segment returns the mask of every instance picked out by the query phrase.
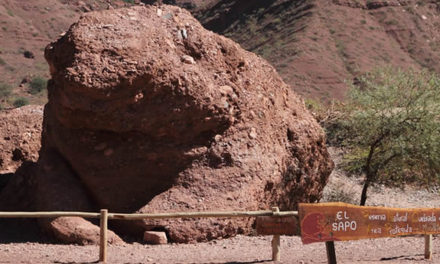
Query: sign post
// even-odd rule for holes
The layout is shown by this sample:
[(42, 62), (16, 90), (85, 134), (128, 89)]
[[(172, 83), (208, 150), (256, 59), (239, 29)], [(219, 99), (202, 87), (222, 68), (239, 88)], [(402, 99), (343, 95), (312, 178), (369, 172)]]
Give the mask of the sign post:
[(325, 242), (326, 246), (326, 250), (327, 254), (328, 264), (337, 264), (336, 254), (335, 249), (334, 242), (332, 241), (327, 241)]
[(280, 216), (280, 212), (278, 207), (272, 207), (273, 216), (261, 216), (257, 217), (256, 225), (257, 233), (261, 235), (273, 235), (273, 238), (271, 242), (272, 248), (272, 261), (280, 261), (280, 235), (295, 235), (299, 234), (298, 225), (298, 221), (297, 216)]
[(433, 235), (431, 234), (429, 235), (425, 235), (425, 253), (424, 255), (425, 259), (431, 260), (432, 258), (432, 253)]
[(304, 244), (319, 242), (325, 242), (330, 263), (337, 263), (330, 261), (331, 256), (334, 252), (334, 246), (329, 242), (374, 238), (405, 236), (406, 235), (425, 235), (425, 258), (430, 259), (432, 256), (432, 234), (440, 234), (440, 208), (401, 209), (397, 208), (358, 206), (342, 203), (324, 203), (320, 204), (299, 204), (299, 214), (302, 240)]

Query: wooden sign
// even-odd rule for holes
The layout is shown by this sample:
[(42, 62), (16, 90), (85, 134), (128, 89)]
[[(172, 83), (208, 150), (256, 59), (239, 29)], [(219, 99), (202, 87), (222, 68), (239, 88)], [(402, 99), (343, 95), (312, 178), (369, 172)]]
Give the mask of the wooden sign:
[(299, 234), (298, 218), (295, 216), (273, 217), (274, 216), (261, 216), (257, 218), (256, 227), (257, 233), (263, 235), (295, 235)]
[(353, 240), (371, 238), (391, 237), (407, 235), (424, 234), (440, 234), (440, 208), (406, 209), (379, 207), (358, 206), (342, 203), (324, 203), (320, 204), (299, 204), (299, 212), (302, 242), (305, 244), (316, 242), (334, 241)]

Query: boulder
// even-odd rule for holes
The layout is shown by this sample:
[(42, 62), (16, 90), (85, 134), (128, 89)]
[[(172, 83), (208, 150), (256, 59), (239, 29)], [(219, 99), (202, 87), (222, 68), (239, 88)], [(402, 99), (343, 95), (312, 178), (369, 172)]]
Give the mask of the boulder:
[(144, 234), (144, 241), (149, 244), (159, 245), (160, 244), (167, 244), (168, 241), (167, 240), (166, 234), (165, 232), (153, 231), (145, 231)]
[[(87, 13), (61, 38), (46, 47), (45, 56), (49, 64), (52, 78), (48, 84), (49, 103), (45, 106), (41, 149), (35, 179), (35, 204), (37, 210), (66, 210), (95, 211), (103, 207), (112, 212), (170, 212), (226, 210), (259, 210), (279, 206), (281, 210), (296, 210), (298, 202), (311, 202), (319, 200), (333, 166), (325, 145), (325, 136), (321, 128), (306, 109), (302, 100), (282, 80), (271, 65), (256, 55), (246, 51), (233, 41), (206, 30), (186, 11), (177, 7), (164, 6), (141, 6)], [(254, 218), (217, 219), (210, 218), (143, 221), (136, 222), (138, 232), (157, 230), (165, 231), (172, 242), (192, 242), (251, 233)], [(64, 242), (93, 243), (94, 230), (75, 218), (59, 218), (42, 224)], [(120, 233), (131, 227), (135, 223), (127, 221), (117, 226)]]

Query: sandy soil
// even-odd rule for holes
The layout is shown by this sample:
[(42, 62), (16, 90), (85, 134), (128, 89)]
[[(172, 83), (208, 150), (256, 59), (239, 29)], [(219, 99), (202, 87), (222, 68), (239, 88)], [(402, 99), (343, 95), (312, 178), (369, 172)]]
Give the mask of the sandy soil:
[[(271, 255), (270, 236), (254, 237), (239, 236), (231, 239), (198, 244), (174, 245), (175, 244), (156, 246), (136, 244), (129, 244), (122, 246), (110, 246), (108, 252), (109, 263), (271, 263)], [(422, 263), (429, 262), (436, 263), (440, 261), (440, 251), (439, 247), (434, 247), (433, 261), (427, 261), (423, 259), (424, 242), (423, 237), (408, 237), (404, 238), (392, 238), (343, 242), (336, 243), (336, 251), (339, 263)], [(99, 251), (97, 246), (56, 245), (32, 243), (14, 243), (0, 245), (0, 263), (91, 263), (97, 261)], [(282, 237), (281, 244), (281, 263), (326, 263), (325, 245), (321, 243), (306, 245), (302, 245), (299, 237)], [(438, 239), (434, 238), (434, 244), (439, 243)]]

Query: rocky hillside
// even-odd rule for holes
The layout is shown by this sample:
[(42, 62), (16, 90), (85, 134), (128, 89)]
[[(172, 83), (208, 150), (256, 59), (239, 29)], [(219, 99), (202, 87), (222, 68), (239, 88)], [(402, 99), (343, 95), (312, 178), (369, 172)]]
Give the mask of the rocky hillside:
[[(164, 3), (179, 5), (192, 11), (205, 27), (239, 42), (243, 47), (264, 57), (275, 66), (285, 81), (303, 96), (329, 102), (333, 99), (342, 99), (348, 87), (346, 83), (351, 81), (359, 74), (378, 66), (391, 64), (395, 66), (419, 68), (424, 67), (440, 72), (440, 66), (437, 62), (440, 58), (440, 3), (436, 0), (269, 0), (263, 1), (251, 0), (247, 1), (229, 0), (160, 0)], [(20, 97), (24, 97), (32, 103), (40, 104), (45, 102), (45, 94), (37, 89), (28, 94), (31, 87), (30, 82), (36, 77), (48, 78), (47, 65), (43, 58), (43, 50), (45, 45), (57, 38), (63, 32), (83, 13), (88, 11), (122, 6), (140, 2), (140, 0), (71, 0), (36, 0), (30, 1), (2, 0), (0, 7), (0, 104), (10, 106)], [(4, 99), (9, 90), (14, 89), (8, 100)], [(148, 5), (157, 0), (141, 0)]]
[[(205, 27), (233, 39), (249, 50), (257, 53), (271, 62), (290, 85), (303, 96), (328, 101), (334, 98), (342, 99), (348, 87), (345, 81), (351, 81), (360, 73), (370, 70), (375, 67), (389, 64), (400, 67), (425, 67), (440, 72), (440, 66), (437, 62), (440, 58), (440, 2), (435, 0), (287, 0), (248, 1), (223, 0), (209, 2), (209, 6), (198, 5), (194, 0), (193, 11)], [(176, 3), (188, 6), (188, 0)]]
[[(46, 99), (46, 93), (39, 88), (45, 87), (45, 82), (49, 76), (48, 66), (43, 55), (45, 46), (52, 41), (56, 40), (60, 35), (68, 29), (71, 24), (77, 20), (82, 13), (94, 10), (119, 7), (128, 4), (121, 0), (39, 0), (26, 1), (16, 0), (1, 0), (0, 5), (0, 108), (12, 106), (14, 102), (18, 105), (28, 103), (43, 104)], [(34, 80), (33, 85), (30, 84)]]

